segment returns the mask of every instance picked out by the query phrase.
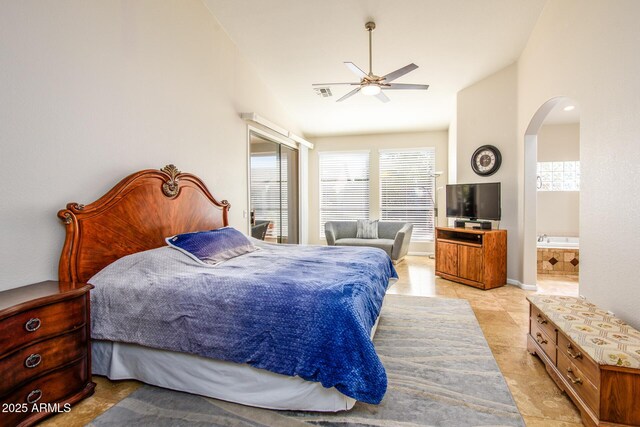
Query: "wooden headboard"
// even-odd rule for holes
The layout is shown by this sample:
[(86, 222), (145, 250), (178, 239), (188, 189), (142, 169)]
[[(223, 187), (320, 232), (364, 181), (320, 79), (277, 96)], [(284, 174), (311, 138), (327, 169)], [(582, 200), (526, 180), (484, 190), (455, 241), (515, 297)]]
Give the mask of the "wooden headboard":
[(228, 211), (231, 205), (225, 200), (219, 202), (214, 198), (200, 179), (193, 175), (180, 172), (173, 164), (158, 170), (145, 170), (129, 175), (98, 200), (88, 205), (69, 203), (65, 209), (58, 212), (58, 216), (66, 225), (66, 237), (59, 264), (59, 280), (69, 282), (85, 282), (104, 267), (123, 256), (166, 245), (164, 238), (180, 233), (216, 229), (228, 225)]

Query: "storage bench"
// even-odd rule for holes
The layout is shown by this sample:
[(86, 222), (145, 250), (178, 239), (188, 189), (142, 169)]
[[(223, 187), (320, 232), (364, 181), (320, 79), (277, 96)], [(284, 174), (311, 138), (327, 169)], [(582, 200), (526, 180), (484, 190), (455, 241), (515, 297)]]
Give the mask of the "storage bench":
[(529, 353), (537, 354), (544, 363), (548, 372), (560, 389), (566, 392), (579, 409), (586, 426), (640, 426), (640, 332), (621, 320), (583, 299), (566, 296), (532, 295), (527, 298), (530, 303), (530, 315), (528, 341)]

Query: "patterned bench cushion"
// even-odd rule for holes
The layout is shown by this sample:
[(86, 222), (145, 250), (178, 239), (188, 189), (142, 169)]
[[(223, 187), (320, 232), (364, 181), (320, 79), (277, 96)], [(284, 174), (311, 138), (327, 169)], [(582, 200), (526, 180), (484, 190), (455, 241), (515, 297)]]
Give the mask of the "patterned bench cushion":
[(640, 368), (640, 332), (621, 320), (583, 299), (568, 296), (546, 295), (531, 295), (526, 298), (549, 318), (563, 332), (582, 347), (583, 351), (599, 364), (635, 368)]

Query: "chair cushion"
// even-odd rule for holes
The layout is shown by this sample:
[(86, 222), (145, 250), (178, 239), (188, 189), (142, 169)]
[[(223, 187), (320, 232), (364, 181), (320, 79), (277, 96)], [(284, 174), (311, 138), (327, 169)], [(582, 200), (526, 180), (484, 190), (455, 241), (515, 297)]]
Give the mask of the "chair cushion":
[(379, 248), (384, 250), (391, 257), (391, 251), (393, 246), (394, 240), (390, 239), (368, 239), (346, 238), (336, 240), (336, 246), (362, 246)]
[(378, 220), (357, 220), (357, 229), (356, 238), (365, 239), (378, 239)]

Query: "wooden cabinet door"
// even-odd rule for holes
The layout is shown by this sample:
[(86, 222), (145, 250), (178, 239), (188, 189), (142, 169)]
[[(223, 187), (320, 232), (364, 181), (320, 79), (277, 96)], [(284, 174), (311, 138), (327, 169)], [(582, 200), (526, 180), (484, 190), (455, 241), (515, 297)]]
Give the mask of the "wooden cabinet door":
[(483, 256), (483, 252), (482, 248), (463, 245), (459, 245), (458, 250), (458, 276), (462, 278), (478, 282), (482, 282), (483, 276)]
[(450, 243), (436, 241), (436, 271), (456, 276), (458, 275), (458, 245)]

